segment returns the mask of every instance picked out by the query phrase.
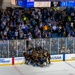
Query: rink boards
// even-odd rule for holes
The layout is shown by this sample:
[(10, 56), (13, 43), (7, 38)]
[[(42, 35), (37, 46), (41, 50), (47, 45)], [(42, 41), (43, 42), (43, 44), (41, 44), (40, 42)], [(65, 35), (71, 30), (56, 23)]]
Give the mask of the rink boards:
[[(24, 64), (25, 59), (23, 58), (25, 57), (16, 57), (12, 58), (0, 58), (0, 66), (5, 66), (10, 65), (8, 66), (13, 65), (19, 65), (20, 63), (20, 65)], [(51, 60), (49, 61), (53, 62), (57, 62), (68, 61), (75, 61), (75, 54), (60, 54), (58, 55), (51, 55)]]

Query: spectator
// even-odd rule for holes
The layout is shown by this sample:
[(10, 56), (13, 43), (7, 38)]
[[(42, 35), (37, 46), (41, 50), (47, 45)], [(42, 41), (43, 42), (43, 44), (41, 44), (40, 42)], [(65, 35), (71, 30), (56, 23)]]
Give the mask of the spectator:
[(11, 38), (16, 39), (26, 39), (27, 37), (31, 39), (34, 38), (44, 38), (59, 37), (75, 37), (75, 15), (74, 11), (75, 13), (75, 8), (71, 7), (67, 8), (67, 6), (65, 10), (60, 10), (52, 8), (39, 8), (27, 9), (23, 9), (21, 10), (17, 8), (18, 9), (13, 8), (15, 9), (12, 9), (12, 13), (10, 10), (5, 10), (1, 9), (0, 12), (0, 39), (13, 39)]

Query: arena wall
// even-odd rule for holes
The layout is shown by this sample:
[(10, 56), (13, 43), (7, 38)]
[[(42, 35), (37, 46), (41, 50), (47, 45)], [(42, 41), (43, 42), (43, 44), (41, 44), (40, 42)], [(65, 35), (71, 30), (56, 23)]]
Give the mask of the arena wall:
[(16, 5), (15, 0), (2, 0), (2, 2), (0, 4), (3, 9), (6, 9), (6, 7), (13, 7), (11, 8), (16, 7), (20, 7)]
[[(12, 58), (0, 58), (0, 66), (5, 66), (16, 65), (20, 65), (24, 64), (25, 60), (24, 57), (14, 57)], [(75, 61), (75, 54), (61, 54), (59, 55), (51, 55), (51, 60), (49, 61), (53, 62), (57, 62), (68, 61)]]
[(2, 8), (5, 9), (7, 8), (5, 7), (11, 7), (11, 0), (3, 0), (2, 4)]

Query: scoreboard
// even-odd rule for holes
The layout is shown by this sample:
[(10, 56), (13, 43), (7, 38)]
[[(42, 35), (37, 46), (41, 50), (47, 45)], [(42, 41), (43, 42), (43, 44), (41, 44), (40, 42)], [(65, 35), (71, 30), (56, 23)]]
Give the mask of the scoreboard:
[(58, 0), (54, 1), (51, 2), (51, 0), (16, 0), (18, 6), (24, 7), (27, 8), (40, 7), (54, 7), (52, 6), (57, 7), (68, 7), (66, 6), (71, 7), (75, 7), (75, 1), (68, 1), (70, 0), (66, 1), (61, 1), (63, 0), (59, 1)]

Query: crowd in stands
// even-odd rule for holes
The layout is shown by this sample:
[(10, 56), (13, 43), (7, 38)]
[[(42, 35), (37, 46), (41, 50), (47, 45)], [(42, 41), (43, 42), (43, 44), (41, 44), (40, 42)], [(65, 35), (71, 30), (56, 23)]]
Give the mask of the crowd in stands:
[[(14, 9), (14, 8), (10, 10), (5, 10), (1, 9), (0, 12), (0, 39), (4, 40), (19, 39), (23, 39), (30, 38), (28, 39), (37, 38), (45, 38), (60, 37), (75, 37), (75, 8), (73, 7), (67, 7), (63, 10), (59, 10), (55, 8), (40, 8), (26, 9), (26, 8), (19, 10), (21, 9)], [(30, 22), (28, 23), (27, 24), (27, 19)]]

